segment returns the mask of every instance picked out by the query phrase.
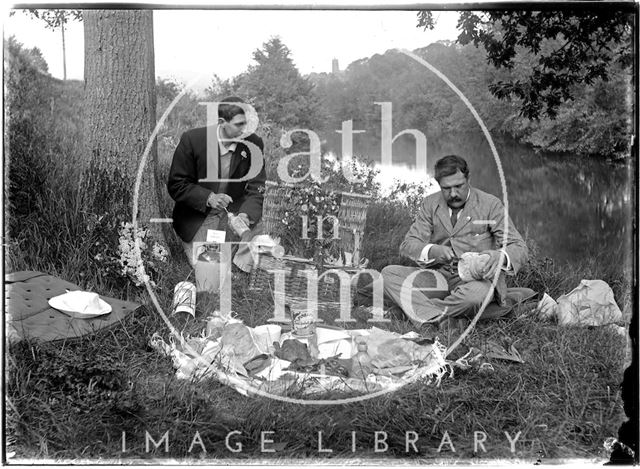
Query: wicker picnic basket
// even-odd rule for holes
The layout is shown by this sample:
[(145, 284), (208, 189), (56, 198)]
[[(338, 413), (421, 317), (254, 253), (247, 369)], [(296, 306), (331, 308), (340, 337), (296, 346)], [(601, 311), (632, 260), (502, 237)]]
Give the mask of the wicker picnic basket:
[(366, 221), (367, 209), (370, 202), (371, 196), (353, 193), (349, 193), (343, 192), (338, 217), (340, 229), (341, 249), (354, 254), (354, 262), (358, 262)]
[(266, 181), (265, 186), (265, 192), (264, 197), (262, 222), (265, 233), (271, 234), (275, 233), (278, 227), (281, 226), (285, 212), (289, 209), (294, 209), (282, 201), (287, 200), (285, 196), (293, 187), (289, 184), (279, 184), (273, 181)]
[(306, 296), (306, 277), (303, 271), (314, 268), (313, 264), (300, 259), (288, 257), (276, 258), (268, 254), (260, 254), (257, 266), (252, 270), (250, 280), (250, 288), (260, 291), (274, 291), (274, 282), (275, 276), (274, 271), (284, 271), (285, 281), (285, 291), (288, 296), (296, 298)]
[[(313, 260), (288, 256), (277, 258), (267, 254), (261, 254), (258, 261), (251, 274), (249, 287), (255, 290), (268, 292), (275, 297), (277, 293), (275, 287), (275, 271), (284, 271), (285, 282), (284, 289), (284, 303), (289, 305), (296, 302), (306, 301), (308, 296), (306, 270), (315, 269), (319, 276), (326, 270), (322, 254)], [(367, 209), (371, 196), (342, 192), (341, 203), (338, 214), (340, 243), (341, 250), (353, 253), (353, 261), (358, 261), (361, 242), (365, 226)], [(265, 187), (265, 194), (263, 208), (263, 223), (264, 231), (269, 234), (277, 233), (286, 212), (297, 208), (288, 203), (288, 195), (294, 186), (290, 184), (280, 184), (267, 180)], [(338, 277), (330, 273), (321, 277), (318, 282), (318, 312), (340, 308), (340, 286)]]
[[(281, 258), (276, 258), (268, 254), (261, 254), (256, 267), (252, 270), (250, 278), (250, 288), (256, 291), (267, 292), (275, 298), (278, 295), (283, 295), (282, 299), (285, 305), (307, 301), (308, 295), (307, 274), (303, 271), (308, 270), (317, 271), (317, 267), (312, 260), (297, 258), (290, 256), (285, 256)], [(339, 310), (340, 306), (339, 299), (339, 281), (329, 274), (318, 281), (318, 312), (327, 312), (331, 310)], [(275, 287), (276, 271), (284, 271), (284, 292), (278, 291)]]

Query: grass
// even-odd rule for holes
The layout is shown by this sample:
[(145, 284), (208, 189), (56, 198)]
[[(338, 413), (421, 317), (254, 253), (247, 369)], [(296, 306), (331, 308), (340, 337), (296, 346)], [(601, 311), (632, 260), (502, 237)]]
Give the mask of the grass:
[[(520, 309), (511, 318), (479, 324), (463, 345), (481, 348), (487, 339), (516, 344), (526, 363), (521, 364), (492, 360), (493, 371), (457, 370), (438, 387), (416, 382), (392, 394), (348, 405), (322, 406), (295, 405), (268, 399), (246, 397), (212, 380), (197, 383), (177, 380), (170, 360), (159, 355), (147, 345), (152, 333), (159, 332), (167, 339), (170, 332), (143, 292), (95, 261), (96, 243), (109, 242), (113, 227), (100, 225), (92, 214), (85, 214), (74, 186), (76, 165), (64, 164), (77, 156), (77, 133), (80, 126), (69, 116), (81, 116), (73, 108), (51, 128), (50, 135), (14, 157), (39, 158), (37, 166), (15, 166), (27, 172), (10, 176), (30, 179), (30, 171), (39, 171), (43, 182), (24, 195), (29, 209), (9, 205), (11, 230), (7, 238), (5, 270), (38, 270), (58, 276), (101, 294), (140, 302), (145, 305), (118, 327), (73, 341), (40, 344), (25, 341), (8, 348), (5, 387), (7, 449), (19, 459), (92, 461), (175, 460), (222, 462), (267, 460), (273, 464), (304, 458), (304, 462), (407, 462), (412, 464), (463, 461), (478, 462), (502, 460), (530, 462), (577, 458), (608, 458), (602, 444), (605, 438), (615, 435), (623, 417), (619, 393), (625, 340), (608, 328), (559, 328), (556, 324), (539, 321), (531, 310)], [(535, 256), (513, 283), (549, 292), (554, 297), (574, 287), (581, 278), (602, 278), (612, 285), (619, 305), (627, 304), (629, 285), (618, 273), (603, 270), (604, 262), (568, 268)], [(376, 269), (398, 260), (396, 253), (406, 213), (384, 205), (369, 212), (364, 251)], [(250, 289), (247, 275), (237, 274), (234, 283), (233, 309), (248, 326), (262, 324), (273, 314), (271, 296)], [(164, 310), (169, 310), (174, 286), (191, 272), (182, 257), (174, 257), (159, 274), (157, 295)], [(209, 298), (199, 297), (196, 319), (184, 315), (170, 318), (177, 329), (191, 335), (203, 329), (206, 317), (215, 306)], [(169, 451), (145, 449), (145, 431), (157, 441), (169, 431)], [(276, 453), (261, 452), (261, 432), (273, 431)], [(375, 453), (375, 431), (387, 433), (388, 451)], [(408, 431), (418, 433), (418, 453), (404, 451)], [(474, 452), (474, 432), (486, 433), (485, 451)], [(234, 430), (230, 444), (242, 443), (243, 451), (235, 454), (225, 447), (225, 437)], [(413, 329), (409, 322), (393, 320), (388, 329), (403, 332)], [(188, 452), (197, 431), (208, 451), (204, 454), (199, 446)], [(352, 327), (366, 327), (366, 315), (358, 308), (353, 315), (359, 321)], [(512, 437), (521, 432), (513, 454), (503, 432), (507, 431)], [(323, 447), (333, 449), (333, 453), (318, 453), (318, 432), (322, 431)], [(456, 453), (446, 444), (440, 453), (436, 451), (448, 433)], [(356, 432), (358, 446), (355, 454), (351, 450), (351, 432)], [(126, 433), (126, 452), (122, 452), (122, 432)]]
[[(618, 388), (622, 372), (624, 339), (607, 328), (564, 328), (538, 321), (531, 311), (519, 310), (514, 317), (479, 325), (464, 344), (481, 348), (487, 339), (507, 343), (515, 342), (526, 363), (522, 364), (493, 360), (494, 372), (459, 371), (436, 387), (417, 382), (389, 395), (349, 405), (323, 406), (302, 406), (261, 398), (248, 398), (212, 380), (198, 383), (176, 380), (171, 362), (147, 347), (148, 340), (155, 331), (167, 337), (169, 332), (157, 313), (146, 306), (120, 327), (72, 342), (43, 344), (22, 343), (9, 350), (13, 364), (7, 383), (10, 447), (19, 458), (72, 459), (121, 458), (268, 459), (272, 461), (313, 457), (332, 459), (406, 458), (408, 462), (460, 459), (476, 461), (502, 459), (530, 462), (563, 458), (607, 458), (602, 443), (607, 436), (614, 436), (622, 417)], [(261, 295), (249, 290), (246, 277), (238, 277), (233, 309), (249, 325), (261, 324), (270, 316), (272, 304)], [(208, 311), (200, 309), (195, 320), (187, 315), (171, 318), (179, 330), (192, 333), (202, 329)], [(157, 441), (169, 430), (169, 452), (162, 448), (146, 453), (145, 431)], [(278, 449), (277, 453), (261, 453), (261, 432), (272, 431)], [(405, 439), (407, 431), (417, 431), (419, 453), (405, 453)], [(388, 451), (374, 453), (374, 431), (387, 432)], [(242, 454), (226, 450), (225, 436), (232, 431), (242, 432), (231, 440), (243, 444)], [(486, 452), (473, 452), (474, 431), (487, 434)], [(457, 452), (436, 451), (447, 431)], [(166, 287), (185, 276), (186, 265), (166, 277)], [(205, 455), (197, 444), (192, 454), (188, 451), (197, 430), (207, 450)], [(394, 320), (389, 329), (402, 332), (412, 327), (407, 322)], [(512, 437), (521, 432), (514, 454), (503, 432), (508, 431)], [(318, 453), (318, 430), (323, 432), (323, 447), (333, 449), (333, 453)], [(167, 307), (172, 296), (166, 288), (159, 293), (162, 306)], [(351, 453), (351, 431), (357, 432), (358, 451)], [(122, 453), (122, 431), (126, 432), (127, 453)], [(363, 327), (362, 316), (356, 326)]]

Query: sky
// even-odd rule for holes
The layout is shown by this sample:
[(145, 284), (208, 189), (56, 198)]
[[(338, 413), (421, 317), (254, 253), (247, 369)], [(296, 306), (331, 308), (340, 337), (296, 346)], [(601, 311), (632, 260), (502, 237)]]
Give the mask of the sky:
[[(416, 13), (411, 11), (376, 11), (258, 10), (154, 10), (154, 39), (156, 76), (176, 79), (184, 83), (195, 79), (194, 89), (207, 87), (214, 73), (224, 80), (245, 71), (252, 62), (252, 53), (273, 36), (279, 36), (291, 51), (294, 62), (302, 74), (314, 72), (330, 72), (333, 57), (338, 59), (340, 68), (344, 69), (353, 61), (395, 48), (416, 49), (442, 39), (454, 40), (457, 36), (456, 25), (458, 13), (447, 11), (434, 12), (437, 23), (435, 31), (424, 31), (417, 27)], [(4, 37), (15, 35), (16, 39), (28, 48), (37, 47), (41, 50), (53, 76), (63, 78), (61, 31), (46, 29), (43, 22), (18, 10), (13, 17), (4, 16)], [(83, 27), (81, 22), (71, 22), (66, 29), (67, 65), (67, 77), (71, 79), (83, 79)]]

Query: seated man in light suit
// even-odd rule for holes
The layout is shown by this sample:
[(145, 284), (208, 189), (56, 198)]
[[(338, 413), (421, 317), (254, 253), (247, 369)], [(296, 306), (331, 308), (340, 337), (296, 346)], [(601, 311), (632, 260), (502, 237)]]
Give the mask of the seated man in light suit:
[[(459, 156), (449, 155), (437, 161), (435, 167), (435, 177), (442, 191), (426, 197), (414, 223), (410, 228), (400, 247), (400, 254), (414, 260), (420, 266), (437, 272), (425, 272), (420, 267), (388, 266), (382, 270), (385, 292), (418, 327), (427, 324), (441, 325), (455, 318), (472, 317), (485, 299), (497, 269), (501, 270), (495, 291), (495, 299), (502, 305), (506, 292), (505, 275), (514, 275), (527, 260), (528, 253), (527, 246), (509, 218), (508, 235), (504, 241), (504, 228), (505, 214), (504, 207), (498, 198), (470, 186), (467, 162)], [(474, 252), (490, 254), (482, 280), (463, 282), (458, 275), (457, 266), (458, 259), (466, 252)], [(440, 299), (418, 289), (432, 285), (434, 275), (449, 287)], [(414, 273), (412, 281), (404, 282)]]

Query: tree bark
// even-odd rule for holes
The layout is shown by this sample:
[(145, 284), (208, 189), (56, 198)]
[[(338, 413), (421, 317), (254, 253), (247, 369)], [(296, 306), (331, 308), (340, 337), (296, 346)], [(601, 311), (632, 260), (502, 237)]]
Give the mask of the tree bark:
[[(151, 10), (84, 10), (85, 59), (85, 108), (84, 131), (87, 162), (83, 184), (85, 206), (98, 215), (109, 214), (121, 221), (130, 221), (132, 217), (134, 186), (139, 164), (156, 122), (156, 104), (153, 38), (153, 19)], [(154, 177), (154, 168), (157, 161), (156, 142), (147, 158), (139, 194), (138, 224), (150, 225), (149, 218), (159, 216)], [(157, 226), (151, 226), (154, 235), (158, 238), (160, 231)]]
[(67, 81), (66, 62), (66, 55), (65, 34), (65, 25), (64, 20), (61, 24), (62, 41), (63, 59), (63, 81)]

